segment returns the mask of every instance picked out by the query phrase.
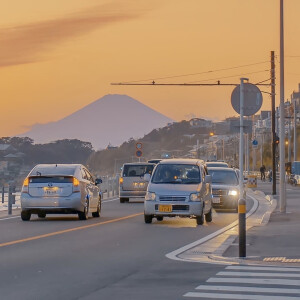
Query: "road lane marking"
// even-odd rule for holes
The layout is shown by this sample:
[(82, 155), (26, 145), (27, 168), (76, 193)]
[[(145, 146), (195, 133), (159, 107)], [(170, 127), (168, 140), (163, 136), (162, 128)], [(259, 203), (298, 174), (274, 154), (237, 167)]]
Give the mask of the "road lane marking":
[[(232, 223), (206, 236), (196, 241), (191, 243), (184, 246), (165, 255), (168, 258), (174, 260), (182, 261), (186, 261), (190, 262), (190, 260), (178, 257), (181, 254), (187, 251), (188, 250), (205, 243), (206, 242), (216, 237), (238, 225), (238, 220), (237, 220)], [(253, 201), (253, 205), (249, 212), (246, 214), (246, 218), (250, 217), (257, 209), (259, 205), (259, 202), (253, 197), (249, 195), (248, 197), (250, 197)]]
[(260, 299), (269, 300), (293, 300), (300, 299), (297, 297), (282, 296), (278, 296), (272, 295), (273, 296), (259, 295), (254, 295), (234, 294), (226, 294), (208, 293), (204, 293), (190, 292), (184, 295), (185, 297), (200, 298), (221, 299), (229, 299), (234, 300), (232, 299), (249, 300), (262, 300)]
[(201, 285), (196, 288), (198, 290), (222, 291), (237, 292), (244, 292), (265, 293), (272, 293), (276, 294), (277, 293), (296, 294), (300, 294), (300, 289), (296, 289), (276, 288), (267, 288), (255, 287), (251, 287), (243, 286), (245, 287), (233, 286), (219, 286)]
[(214, 283), (237, 283), (254, 284), (258, 284), (277, 285), (283, 285), (300, 286), (300, 280), (279, 279), (270, 279), (262, 278), (258, 279), (248, 278), (218, 278), (212, 277), (207, 280), (207, 282)]
[(13, 216), (15, 217), (11, 217), (1, 218), (0, 221), (7, 220), (11, 219), (20, 218), (20, 216)]
[(218, 272), (217, 275), (220, 276), (229, 276), (248, 277), (283, 277), (296, 278), (300, 278), (300, 274), (279, 273), (271, 273), (253, 272), (232, 272), (225, 271), (221, 272)]
[(11, 245), (23, 243), (48, 237), (59, 235), (80, 230), (94, 227), (116, 222), (136, 217), (145, 214), (143, 213), (136, 213), (138, 214), (134, 214), (127, 216), (123, 217), (102, 222), (86, 225), (74, 228), (67, 229), (50, 233), (31, 237), (23, 239), (8, 242), (2, 243), (1, 242), (0, 247), (10, 246)]
[(106, 200), (102, 200), (102, 203), (110, 202), (118, 200), (118, 198), (113, 198), (115, 199)]
[(300, 268), (282, 267), (265, 267), (247, 266), (228, 266), (224, 269), (235, 270), (245, 270), (262, 271), (273, 271), (290, 272), (300, 272)]

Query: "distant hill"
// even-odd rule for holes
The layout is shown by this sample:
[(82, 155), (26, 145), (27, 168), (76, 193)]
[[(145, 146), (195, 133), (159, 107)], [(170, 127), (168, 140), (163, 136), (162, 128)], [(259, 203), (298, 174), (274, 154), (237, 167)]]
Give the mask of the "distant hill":
[(126, 95), (119, 95), (115, 94), (105, 96), (88, 105), (72, 114), (58, 121), (45, 124), (38, 124), (33, 126), (31, 130), (18, 136), (24, 137), (27, 136), (33, 139), (35, 143), (46, 143), (61, 139), (78, 139), (84, 141), (91, 142), (93, 146), (96, 150), (105, 148), (109, 143), (117, 146), (132, 137), (137, 138), (142, 137), (154, 129), (162, 127), (173, 121), (173, 120), (152, 109), (138, 101)]

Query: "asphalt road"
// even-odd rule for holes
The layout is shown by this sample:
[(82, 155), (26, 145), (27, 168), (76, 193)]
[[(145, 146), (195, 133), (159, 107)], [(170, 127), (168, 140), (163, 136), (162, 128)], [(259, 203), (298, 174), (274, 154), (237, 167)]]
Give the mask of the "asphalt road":
[(183, 262), (170, 260), (164, 256), (170, 252), (201, 238), (231, 223), (237, 219), (237, 214), (229, 212), (223, 213), (219, 212), (214, 214), (212, 223), (197, 227), (195, 220), (176, 218), (165, 219), (162, 223), (154, 220), (152, 224), (145, 224), (143, 218), (143, 203), (139, 202), (120, 204), (118, 200), (103, 202), (101, 218), (91, 218), (86, 221), (79, 221), (76, 215), (67, 215), (50, 216), (45, 219), (39, 219), (34, 214), (30, 222), (22, 222), (19, 216), (4, 220), (0, 215), (0, 299), (106, 299), (128, 299), (132, 300), (161, 299), (184, 299), (183, 295), (205, 280), (224, 268), (223, 266)]

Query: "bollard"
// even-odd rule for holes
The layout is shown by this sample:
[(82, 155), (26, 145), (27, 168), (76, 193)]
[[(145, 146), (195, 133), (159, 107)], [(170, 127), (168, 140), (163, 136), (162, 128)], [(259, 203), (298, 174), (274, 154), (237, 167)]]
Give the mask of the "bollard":
[(12, 197), (11, 195), (12, 199), (12, 202), (11, 200), (12, 204), (15, 204), (15, 199), (16, 195), (15, 197), (16, 187), (14, 186), (12, 186)]
[(8, 215), (11, 215), (12, 213), (12, 188), (13, 187), (9, 186), (8, 191)]
[(246, 200), (242, 198), (242, 199), (239, 200), (238, 204), (238, 208), (239, 226), (239, 257), (241, 258), (245, 258), (246, 256)]
[(3, 185), (2, 190), (2, 203), (4, 203), (5, 192), (5, 188)]

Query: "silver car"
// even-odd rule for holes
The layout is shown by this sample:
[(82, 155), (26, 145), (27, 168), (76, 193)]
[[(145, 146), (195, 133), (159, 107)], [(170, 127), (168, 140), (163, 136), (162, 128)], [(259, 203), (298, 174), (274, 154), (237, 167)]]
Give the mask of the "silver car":
[(213, 203), (213, 207), (217, 209), (230, 209), (238, 211), (238, 202), (240, 197), (240, 193), (238, 176), (237, 170), (232, 168), (227, 168), (212, 167), (208, 168), (208, 172), (212, 177), (212, 189), (213, 197), (212, 201)]
[(88, 219), (88, 215), (91, 211), (93, 217), (99, 217), (101, 210), (101, 195), (99, 187), (97, 185), (102, 182), (101, 179), (94, 180), (87, 168), (80, 164), (41, 164), (34, 167), (24, 181), (21, 193), (21, 217), (23, 221), (29, 221), (32, 214), (37, 214), (41, 218), (45, 218), (47, 214), (78, 214), (80, 220), (84, 220)]
[(198, 225), (203, 225), (205, 216), (206, 222), (212, 222), (212, 212), (211, 178), (207, 173), (206, 168), (203, 161), (194, 159), (168, 159), (160, 162), (155, 168), (151, 179), (149, 175), (145, 175), (145, 179), (150, 180), (145, 198), (144, 209), (144, 217), (145, 223), (151, 223), (154, 217), (159, 221), (163, 220), (163, 217), (173, 217), (177, 216), (184, 217), (195, 218)]
[(125, 163), (122, 168), (122, 172), (121, 176), (119, 180), (119, 191), (120, 203), (129, 202), (129, 198), (144, 198), (147, 190), (148, 182), (144, 180), (144, 174), (151, 174), (155, 165), (151, 163)]

